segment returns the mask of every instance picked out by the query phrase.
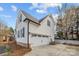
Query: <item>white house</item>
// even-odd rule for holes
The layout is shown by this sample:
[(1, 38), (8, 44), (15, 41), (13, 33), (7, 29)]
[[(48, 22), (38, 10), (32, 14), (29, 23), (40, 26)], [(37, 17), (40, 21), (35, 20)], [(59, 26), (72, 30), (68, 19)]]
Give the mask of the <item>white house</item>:
[(19, 10), (16, 22), (16, 33), (15, 37), (16, 37), (17, 44), (27, 47), (29, 47), (29, 45), (32, 47), (37, 46), (49, 44), (51, 41), (54, 41), (54, 33), (55, 29), (54, 31), (55, 24), (54, 20), (51, 14), (47, 15), (47, 16), (40, 20), (38, 20), (27, 13), (22, 10)]

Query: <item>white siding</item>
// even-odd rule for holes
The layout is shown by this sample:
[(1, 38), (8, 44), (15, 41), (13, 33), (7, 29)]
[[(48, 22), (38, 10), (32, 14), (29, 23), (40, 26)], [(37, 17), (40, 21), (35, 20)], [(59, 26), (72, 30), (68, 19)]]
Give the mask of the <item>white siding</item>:
[[(55, 27), (54, 29), (55, 25), (53, 21), (51, 20), (54, 20), (49, 17), (47, 17), (46, 20), (43, 20), (40, 25), (34, 24), (36, 23), (31, 22), (29, 26), (29, 31), (32, 33), (42, 34), (45, 35), (52, 36), (53, 41), (54, 39), (54, 35)], [(47, 20), (49, 20), (51, 24), (50, 28), (47, 24)]]
[(30, 23), (29, 27), (29, 31), (33, 33), (41, 34), (46, 35), (51, 35), (50, 30), (51, 30), (50, 27), (47, 26), (47, 20), (43, 20), (41, 24), (39, 25), (32, 22)]
[(33, 37), (32, 38), (31, 33), (29, 37), (30, 41), (31, 47), (37, 46), (46, 45), (50, 43), (50, 41), (49, 37), (41, 37), (35, 36), (37, 37)]
[[(20, 42), (27, 43), (27, 38), (26, 40), (27, 36), (27, 23), (22, 23), (18, 25), (16, 32), (16, 38), (17, 42)], [(25, 37), (23, 38), (24, 37), (19, 37), (18, 39), (18, 31), (21, 31), (24, 26), (25, 30)]]
[[(19, 42), (23, 43), (27, 43), (27, 38), (26, 40), (27, 36), (27, 22), (23, 22), (23, 21), (25, 18), (24, 14), (23, 16), (22, 14), (22, 20), (19, 24), (18, 21), (20, 19), (17, 19), (17, 23), (16, 30), (16, 36), (15, 34), (17, 43)], [(25, 28), (25, 37), (23, 38), (24, 37), (19, 37), (18, 39), (18, 31), (20, 31), (24, 28), (23, 27)]]

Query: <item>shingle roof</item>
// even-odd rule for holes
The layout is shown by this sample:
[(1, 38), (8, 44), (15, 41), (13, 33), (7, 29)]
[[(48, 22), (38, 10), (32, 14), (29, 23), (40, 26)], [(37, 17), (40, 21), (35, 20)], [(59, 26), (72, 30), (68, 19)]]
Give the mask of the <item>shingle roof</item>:
[(49, 15), (46, 16), (40, 20), (38, 21), (41, 22)]
[(27, 19), (38, 24), (40, 24), (40, 22), (42, 22), (46, 17), (52, 15), (50, 14), (49, 14), (40, 20), (39, 20), (35, 18), (29, 14), (22, 10), (20, 10), (23, 14), (26, 18), (27, 16)]
[(25, 17), (29, 18), (28, 19), (37, 23), (39, 23), (39, 21), (35, 18), (29, 14), (22, 10), (21, 11)]

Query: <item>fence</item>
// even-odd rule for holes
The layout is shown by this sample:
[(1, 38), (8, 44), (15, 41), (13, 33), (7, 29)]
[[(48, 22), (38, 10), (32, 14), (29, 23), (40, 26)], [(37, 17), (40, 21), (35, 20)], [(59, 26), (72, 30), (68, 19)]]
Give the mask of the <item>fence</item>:
[(55, 39), (55, 41), (56, 43), (65, 44), (75, 45), (79, 45), (79, 41), (75, 40), (59, 40)]

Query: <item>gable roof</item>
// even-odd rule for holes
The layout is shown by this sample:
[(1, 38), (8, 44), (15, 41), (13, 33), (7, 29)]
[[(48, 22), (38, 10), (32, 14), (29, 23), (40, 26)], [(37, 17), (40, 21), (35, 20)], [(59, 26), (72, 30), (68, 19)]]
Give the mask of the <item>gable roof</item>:
[[(45, 17), (49, 17), (48, 16), (52, 18), (53, 19), (54, 19), (52, 16), (52, 14), (48, 14), (48, 15), (41, 19), (39, 22), (41, 22), (45, 19), (47, 18)], [(53, 20), (53, 21), (54, 21), (55, 20)]]
[(39, 23), (39, 21), (35, 18), (29, 14), (22, 10), (20, 10), (22, 13), (26, 18), (27, 19), (36, 23)]
[(38, 21), (41, 22), (49, 15), (46, 16), (40, 20)]
[[(47, 17), (52, 15), (50, 14), (49, 14), (40, 20), (39, 20), (35, 18), (29, 14), (22, 10), (19, 11), (23, 13), (22, 14), (27, 18), (23, 21), (28, 20), (29, 20), (35, 23), (39, 24)], [(53, 17), (52, 16), (52, 18), (53, 18)]]

